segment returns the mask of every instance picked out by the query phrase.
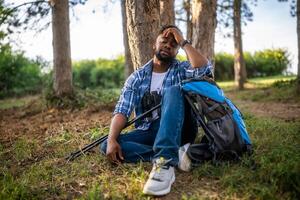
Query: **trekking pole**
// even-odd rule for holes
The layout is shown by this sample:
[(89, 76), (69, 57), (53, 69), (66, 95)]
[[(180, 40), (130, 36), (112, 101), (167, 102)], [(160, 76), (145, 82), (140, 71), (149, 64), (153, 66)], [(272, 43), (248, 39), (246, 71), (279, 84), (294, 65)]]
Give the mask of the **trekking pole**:
[[(65, 158), (68, 161), (66, 162), (72, 161), (76, 158), (89, 151), (93, 148), (97, 146), (101, 143), (107, 139), (108, 135), (104, 135), (106, 136), (103, 136), (91, 143), (87, 145), (81, 149), (78, 150), (74, 152), (71, 152), (70, 155)], [(151, 113), (153, 111), (157, 109), (161, 106), (161, 103), (160, 103), (144, 113), (131, 120), (127, 122), (123, 129), (124, 129), (131, 125), (135, 122), (143, 118), (147, 115)]]

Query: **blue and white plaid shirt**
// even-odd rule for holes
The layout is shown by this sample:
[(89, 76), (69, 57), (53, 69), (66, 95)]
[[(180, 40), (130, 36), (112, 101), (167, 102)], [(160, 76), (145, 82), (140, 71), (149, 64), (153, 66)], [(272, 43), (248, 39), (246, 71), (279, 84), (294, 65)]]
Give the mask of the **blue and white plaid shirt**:
[[(153, 61), (151, 60), (140, 68), (131, 74), (126, 81), (123, 88), (117, 104), (113, 114), (121, 113), (122, 114), (129, 118), (134, 108), (135, 109), (136, 117), (143, 113), (142, 105), (141, 101), (146, 91), (150, 90), (151, 79), (152, 75)], [(181, 62), (175, 59), (171, 63), (163, 82), (162, 89), (162, 94), (167, 87), (173, 86), (180, 85), (181, 81), (190, 78), (206, 76), (212, 76), (212, 66), (210, 62), (205, 66), (198, 68), (192, 68), (191, 64), (187, 61)], [(139, 121), (134, 124), (137, 129), (147, 130), (150, 126), (151, 122), (150, 122), (145, 119)]]

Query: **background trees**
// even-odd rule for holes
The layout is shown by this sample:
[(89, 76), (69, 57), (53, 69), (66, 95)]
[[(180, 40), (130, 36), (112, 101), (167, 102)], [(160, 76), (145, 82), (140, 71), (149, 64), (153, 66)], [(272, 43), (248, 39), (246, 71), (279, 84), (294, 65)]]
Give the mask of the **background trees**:
[(297, 80), (298, 78), (297, 85), (297, 90), (300, 94), (300, 1), (298, 0), (297, 1), (297, 8), (296, 12), (297, 20), (297, 31), (298, 47), (298, 67)]
[(160, 24), (160, 20), (159, 13), (160, 4), (159, 0), (126, 0), (126, 9), (127, 23), (128, 41), (133, 65), (134, 69), (136, 69), (141, 66), (145, 64), (146, 62), (152, 58), (153, 52), (153, 46), (157, 33)]
[[(181, 5), (181, 13), (185, 11), (185, 19), (187, 30), (187, 34), (186, 39), (190, 37), (193, 41), (195, 47), (216, 63), (216, 78), (219, 79), (223, 71), (220, 66), (223, 64), (218, 57), (214, 56), (214, 46), (215, 30), (217, 23), (222, 31), (226, 27), (230, 27), (232, 36), (235, 36), (235, 49), (239, 49), (236, 54), (236, 65), (243, 66), (241, 56), (243, 56), (242, 49), (242, 32), (238, 27), (246, 21), (251, 20), (252, 14), (248, 4), (257, 2), (255, 0), (247, 1), (247, 5), (245, 1), (223, 0), (206, 1), (200, 0), (182, 0), (179, 4), (177, 0), (170, 1), (160, 0), (142, 1), (124, 0), (120, 0), (123, 17), (123, 37), (126, 57), (125, 78), (133, 71), (133, 61), (135, 64), (135, 68), (144, 65), (153, 55), (152, 46), (160, 25), (178, 23), (178, 21), (174, 22), (174, 3), (177, 7), (176, 18), (178, 20), (178, 5)], [(73, 92), (70, 46), (68, 48), (68, 42), (70, 44), (69, 34), (61, 34), (56, 37), (54, 31), (58, 29), (60, 25), (65, 24), (65, 28), (64, 33), (68, 33), (69, 14), (66, 14), (72, 7), (81, 3), (83, 4), (88, 0), (75, 0), (69, 1), (68, 7), (65, 11), (59, 23), (55, 23), (54, 11), (56, 0), (51, 0), (52, 8), (46, 0), (35, 1), (11, 6), (4, 5), (3, 0), (0, 0), (0, 22), (8, 27), (6, 33), (9, 35), (11, 31), (16, 31), (15, 27), (19, 28), (23, 26), (30, 27), (37, 21), (44, 22), (44, 26), (35, 28), (37, 31), (48, 25), (52, 20), (49, 16), (53, 14), (53, 23), (49, 25), (53, 26), (53, 49), (54, 60), (53, 83), (54, 93), (58, 96), (64, 96)], [(273, 69), (266, 63), (262, 72), (256, 71), (261, 64), (254, 63), (249, 61), (249, 54), (245, 54), (246, 58), (246, 68), (250, 78), (254, 74), (259, 75), (271, 74), (264, 69)], [(246, 71), (240, 70), (236, 70), (236, 80), (241, 80), (239, 86), (246, 81)], [(234, 15), (234, 6), (236, 2), (241, 4), (235, 8), (240, 8), (240, 14)], [(64, 42), (54, 42), (62, 39), (66, 41), (62, 48), (56, 46)], [(243, 67), (236, 67), (236, 69), (243, 69)], [(180, 29), (184, 29), (181, 23)], [(60, 58), (62, 62), (55, 62), (59, 60)], [(62, 49), (64, 53), (59, 52)], [(134, 55), (133, 59), (130, 54)], [(129, 34), (131, 38), (127, 38)], [(2, 30), (2, 35), (5, 35)]]
[(127, 22), (126, 5), (126, 0), (120, 0), (121, 8), (122, 18), (122, 22), (123, 40), (124, 47), (125, 63), (125, 68), (124, 73), (125, 71), (125, 77), (128, 77), (134, 70), (133, 64), (132, 61), (131, 54), (129, 48), (128, 38), (127, 27)]
[(53, 43), (53, 70), (54, 74), (53, 79), (53, 87), (55, 95), (60, 96), (58, 97), (68, 96), (72, 95), (73, 91), (72, 78), (71, 55), (70, 45), (69, 14), (69, 4), (68, 0), (52, 0), (52, 21)]
[(242, 1), (240, 0), (234, 0), (233, 5), (233, 25), (234, 29), (233, 33), (234, 37), (234, 57), (235, 57), (234, 61), (234, 65), (235, 83), (240, 90), (245, 88), (244, 87), (244, 83), (246, 82), (247, 74), (246, 69), (243, 52), (241, 22), (241, 11)]
[(216, 9), (217, 1), (215, 0), (208, 1), (204, 0), (193, 0), (192, 5), (192, 42), (194, 47), (198, 50), (206, 57), (211, 60), (213, 58), (214, 54), (215, 29), (217, 24), (216, 23)]
[[(0, 20), (1, 24), (7, 23), (7, 28), (8, 32), (12, 32), (14, 30), (11, 28), (18, 28), (22, 27), (25, 29), (30, 28), (34, 28), (38, 31), (40, 27), (36, 27), (36, 23), (40, 22), (43, 19), (52, 11), (52, 17), (53, 47), (53, 85), (54, 95), (60, 98), (73, 95), (72, 72), (71, 64), (70, 43), (69, 16), (69, 3), (73, 6), (79, 4), (79, 3), (84, 4), (87, 0), (76, 0), (72, 1), (66, 0), (52, 0), (50, 1), (40, 0), (30, 2), (26, 2), (22, 4), (16, 5), (11, 6), (11, 8), (6, 8), (6, 11), (1, 10), (1, 18)], [(50, 22), (44, 25), (41, 29), (50, 24)], [(2, 0), (2, 5), (4, 4)]]

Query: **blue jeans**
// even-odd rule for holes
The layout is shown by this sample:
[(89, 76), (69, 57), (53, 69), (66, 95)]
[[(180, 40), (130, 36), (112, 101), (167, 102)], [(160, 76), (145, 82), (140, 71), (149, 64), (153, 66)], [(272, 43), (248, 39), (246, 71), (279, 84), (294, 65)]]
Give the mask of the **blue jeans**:
[[(118, 137), (118, 141), (122, 149), (125, 163), (126, 162), (150, 161), (160, 157), (164, 157), (166, 159), (171, 159), (170, 165), (175, 166), (178, 164), (178, 150), (180, 146), (181, 142), (181, 136), (184, 119), (185, 111), (185, 104), (183, 95), (181, 90), (179, 86), (174, 86), (165, 90), (162, 98), (161, 117), (152, 123), (148, 130), (134, 130), (126, 134), (122, 134)], [(106, 152), (107, 144), (107, 140), (105, 140), (100, 146), (101, 151), (104, 153)]]

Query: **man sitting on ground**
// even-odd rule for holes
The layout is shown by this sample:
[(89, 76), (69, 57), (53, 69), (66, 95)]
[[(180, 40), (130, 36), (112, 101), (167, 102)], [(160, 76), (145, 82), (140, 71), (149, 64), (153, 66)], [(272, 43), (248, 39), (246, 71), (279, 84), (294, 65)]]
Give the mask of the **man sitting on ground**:
[[(174, 167), (178, 165), (179, 160), (178, 155), (178, 150), (182, 141), (181, 135), (185, 116), (185, 107), (183, 94), (179, 86), (182, 80), (194, 77), (211, 76), (212, 67), (208, 60), (195, 49), (191, 45), (189, 41), (185, 40), (179, 28), (175, 26), (165, 26), (160, 30), (153, 48), (155, 52), (153, 59), (137, 70), (127, 79), (123, 88), (118, 102), (115, 108), (114, 115), (111, 122), (108, 139), (101, 144), (101, 151), (106, 154), (109, 160), (115, 163), (126, 162), (153, 161), (153, 168), (145, 185), (143, 191), (145, 194), (156, 195), (164, 195), (170, 192), (172, 183), (175, 181)], [(161, 98), (162, 105), (160, 110), (155, 110), (150, 117), (147, 117), (135, 124), (136, 129), (126, 134), (120, 134), (132, 112), (134, 109), (137, 116), (148, 110), (146, 105), (149, 99)], [(175, 59), (180, 47), (184, 50), (189, 61), (181, 62)]]

